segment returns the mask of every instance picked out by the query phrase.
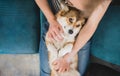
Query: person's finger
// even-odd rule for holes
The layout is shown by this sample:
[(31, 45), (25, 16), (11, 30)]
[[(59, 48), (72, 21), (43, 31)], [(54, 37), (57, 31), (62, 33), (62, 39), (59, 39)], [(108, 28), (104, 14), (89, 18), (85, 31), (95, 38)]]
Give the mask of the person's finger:
[(65, 69), (65, 72), (69, 71), (67, 70), (69, 69)]
[(60, 33), (56, 31), (53, 32), (55, 32), (54, 39), (58, 41), (62, 40), (62, 37), (59, 35)]
[(54, 65), (54, 68), (57, 72), (59, 70), (59, 66), (58, 65)]
[(55, 61), (51, 64), (56, 65), (57, 65), (57, 62)]
[(56, 35), (54, 31), (50, 33), (52, 34), (51, 35), (54, 40), (54, 41), (58, 41), (58, 38), (57, 40)]
[(59, 61), (56, 61), (52, 64), (54, 64), (54, 69), (57, 71), (59, 71), (60, 66), (58, 62)]
[(66, 70), (64, 67), (61, 72), (65, 72)]
[(52, 37), (50, 33), (48, 31), (47, 35), (50, 40)]
[(59, 63), (58, 60), (54, 60), (56, 61), (52, 61), (54, 62), (51, 64), (56, 65)]
[(59, 26), (58, 28), (60, 32), (60, 33), (64, 33), (62, 26)]
[(60, 68), (58, 71), (60, 74), (63, 70), (63, 68)]
[(70, 69), (70, 67), (69, 67), (65, 69), (65, 71), (69, 71)]
[(48, 38), (51, 39), (49, 40), (53, 42), (54, 41), (53, 37), (51, 33), (48, 33)]
[(61, 35), (60, 31), (57, 29), (56, 28), (55, 32), (57, 40), (62, 40), (63, 38)]
[(52, 26), (52, 24), (49, 28), (48, 32), (50, 37), (52, 41), (53, 41), (57, 40), (55, 38), (56, 34), (55, 31), (55, 27)]
[(53, 26), (49, 28), (49, 32), (51, 33), (53, 39), (57, 41), (61, 41), (63, 38), (61, 35), (61, 33), (59, 27), (61, 28), (61, 26), (57, 25), (59, 26), (54, 26), (53, 28)]

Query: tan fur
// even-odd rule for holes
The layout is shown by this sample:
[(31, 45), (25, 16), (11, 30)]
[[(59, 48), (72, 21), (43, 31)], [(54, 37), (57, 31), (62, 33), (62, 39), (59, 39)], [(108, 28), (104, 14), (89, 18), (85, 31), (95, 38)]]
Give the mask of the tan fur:
[[(73, 46), (75, 41), (75, 39), (80, 30), (83, 26), (85, 23), (85, 18), (80, 15), (81, 13), (80, 11), (74, 8), (68, 8), (68, 7), (64, 5), (60, 5), (62, 6), (62, 9), (56, 14), (57, 20), (62, 26), (62, 27), (64, 31), (63, 38), (64, 38), (63, 41), (53, 41), (52, 43), (48, 37), (47, 33), (46, 36), (46, 40), (45, 38), (47, 48), (49, 53), (49, 62), (51, 70), (51, 76), (80, 76), (79, 72), (77, 70), (78, 57), (76, 54), (75, 58), (74, 56), (71, 61), (72, 61), (71, 65), (70, 66), (70, 71), (62, 73), (58, 73), (58, 72), (54, 70), (54, 65), (53, 67), (52, 62), (58, 58), (63, 56), (68, 53), (71, 52)], [(70, 34), (69, 31), (71, 28), (73, 32), (73, 34)], [(77, 25), (80, 25), (78, 28)]]
[(74, 42), (67, 42), (63, 45), (63, 49), (66, 45), (70, 44), (74, 44)]

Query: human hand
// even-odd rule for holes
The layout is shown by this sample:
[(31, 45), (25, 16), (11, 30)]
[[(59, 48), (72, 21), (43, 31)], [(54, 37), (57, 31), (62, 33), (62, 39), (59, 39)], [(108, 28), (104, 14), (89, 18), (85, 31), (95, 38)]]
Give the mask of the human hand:
[(62, 26), (55, 20), (53, 20), (49, 22), (50, 25), (49, 26), (48, 33), (47, 31), (48, 36), (51, 41), (61, 41), (63, 39), (62, 35), (63, 31)]
[(53, 62), (54, 68), (54, 69), (60, 73), (62, 72), (69, 71), (71, 62), (71, 57), (69, 56), (70, 54), (69, 53), (65, 55), (64, 56), (57, 59)]

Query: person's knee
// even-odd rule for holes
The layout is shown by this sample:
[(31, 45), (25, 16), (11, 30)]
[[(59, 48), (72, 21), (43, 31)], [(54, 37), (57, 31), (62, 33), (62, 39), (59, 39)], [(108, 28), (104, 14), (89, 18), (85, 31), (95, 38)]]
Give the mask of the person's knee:
[(40, 76), (50, 76), (50, 73), (47, 72), (42, 69), (40, 69)]

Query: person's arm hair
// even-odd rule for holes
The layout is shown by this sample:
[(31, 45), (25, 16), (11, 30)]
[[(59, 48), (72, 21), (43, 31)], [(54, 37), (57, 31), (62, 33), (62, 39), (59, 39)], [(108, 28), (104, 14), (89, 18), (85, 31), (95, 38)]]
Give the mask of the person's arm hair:
[(56, 19), (55, 15), (54, 15), (49, 6), (48, 1), (49, 0), (35, 0), (35, 1), (44, 14), (47, 19), (49, 23)]
[(103, 1), (100, 5), (99, 3), (98, 7), (96, 7), (96, 8), (93, 12), (88, 19), (87, 23), (85, 25), (81, 30), (78, 36), (74, 45), (71, 53), (69, 54), (72, 54), (74, 57), (75, 53), (76, 55), (77, 53), (87, 42), (92, 36), (94, 33), (98, 25), (105, 13), (111, 2), (111, 0), (107, 0)]
[(49, 6), (48, 0), (35, 0), (35, 1), (44, 14), (47, 19), (47, 20), (49, 24), (49, 28), (47, 34), (49, 38), (51, 41), (58, 40), (62, 40), (63, 38), (61, 35), (62, 32), (63, 34), (63, 30), (61, 25), (57, 22), (56, 17), (53, 13), (51, 9), (50, 8), (50, 4)]

